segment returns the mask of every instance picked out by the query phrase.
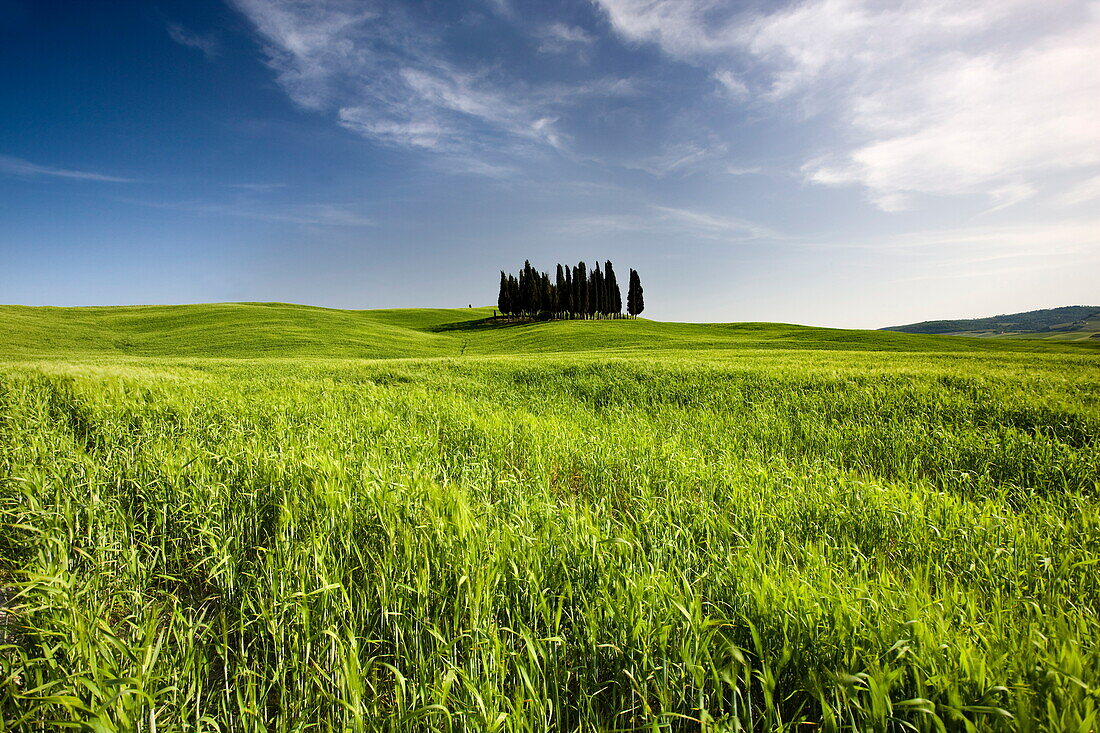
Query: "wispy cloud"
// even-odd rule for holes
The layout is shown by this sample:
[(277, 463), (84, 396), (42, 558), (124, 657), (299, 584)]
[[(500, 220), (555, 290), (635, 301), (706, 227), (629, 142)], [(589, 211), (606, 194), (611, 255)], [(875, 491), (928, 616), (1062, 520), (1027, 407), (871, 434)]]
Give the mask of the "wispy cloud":
[(98, 182), (121, 183), (133, 183), (135, 179), (121, 177), (88, 171), (53, 167), (40, 165), (20, 158), (0, 155), (0, 173), (27, 178), (47, 177)]
[[(1043, 195), (1059, 176), (1078, 175), (1100, 162), (1100, 86), (1084, 69), (1100, 66), (1100, 7), (1095, 0), (1064, 0), (1039, 8), (1033, 0), (978, 0), (965, 4), (926, 0), (884, 5), (873, 0), (808, 0), (761, 11), (744, 11), (722, 0), (596, 0), (616, 34), (631, 43), (655, 43), (669, 55), (703, 69), (700, 95), (732, 116), (701, 103), (691, 112), (657, 99), (657, 77), (637, 80), (578, 73), (577, 58), (600, 43), (595, 30), (563, 21), (531, 20), (521, 37), (544, 53), (572, 54), (573, 81), (549, 80), (502, 63), (491, 53), (472, 54), (448, 45), (448, 20), (425, 6), (352, 0), (231, 0), (255, 29), (278, 83), (298, 106), (329, 115), (335, 123), (379, 145), (420, 152), (441, 170), (504, 178), (560, 158), (581, 166), (639, 170), (661, 179), (702, 171), (743, 175), (760, 170), (729, 158), (737, 148), (728, 132), (733, 113), (747, 109), (831, 128), (830, 133), (814, 136), (799, 173), (803, 180), (825, 186), (855, 186), (885, 212), (920, 206), (928, 196), (984, 197), (985, 216)], [(630, 144), (586, 145), (591, 128), (623, 124), (632, 124)], [(508, 23), (525, 22), (511, 12)]]
[(541, 40), (538, 50), (543, 53), (558, 54), (573, 52), (584, 53), (585, 49), (595, 43), (595, 37), (580, 27), (568, 25), (559, 21), (548, 25), (539, 30), (537, 35)]
[(574, 218), (564, 223), (562, 228), (571, 235), (592, 235), (616, 231), (635, 232), (685, 233), (695, 237), (731, 242), (742, 242), (756, 240), (778, 240), (786, 238), (766, 225), (736, 217), (725, 216), (681, 208), (651, 205), (636, 213), (601, 215)]
[[(1096, 165), (1100, 159), (1100, 88), (1096, 75), (1081, 70), (1100, 67), (1100, 6), (1093, 0), (1060, 0), (1054, 4), (1025, 0), (980, 0), (964, 3), (922, 0), (887, 5), (869, 0), (810, 0), (760, 14), (737, 14), (718, 0), (598, 0), (617, 33), (634, 41), (658, 43), (667, 53), (712, 70), (716, 79), (736, 97), (754, 96), (797, 115), (818, 114), (841, 123), (846, 143), (822, 151), (802, 169), (807, 180), (823, 185), (861, 185), (875, 204), (888, 211), (910, 208), (918, 195), (986, 195), (995, 208), (1008, 207), (1039, 191), (1054, 174)], [(730, 68), (753, 68), (753, 84)]]
[(1064, 206), (1074, 206), (1085, 203), (1100, 200), (1100, 174), (1089, 178), (1074, 185), (1059, 197), (1058, 203)]
[(1064, 221), (1038, 221), (1010, 226), (981, 226), (922, 231), (897, 235), (876, 243), (872, 246), (898, 249), (921, 250), (937, 249), (951, 252), (960, 257), (975, 257), (977, 252), (985, 256), (1024, 253), (1047, 257), (1093, 253), (1096, 257), (1100, 257), (1100, 218)]
[(297, 104), (308, 109), (337, 111), (339, 123), (365, 136), (390, 145), (430, 148), (442, 146), (454, 135), (453, 124), (462, 116), (511, 120), (511, 111), (495, 107), (497, 101), (476, 78), (453, 69), (440, 55), (436, 42), (422, 33), (397, 5), (382, 9), (336, 0), (234, 0), (235, 4), (252, 23), (263, 40), (268, 61), (283, 88)]
[[(409, 15), (414, 11), (394, 3), (372, 5), (340, 0), (232, 0), (237, 8), (248, 18), (263, 41), (268, 63), (290, 98), (304, 108), (333, 114), (338, 124), (381, 145), (434, 152), (449, 159), (445, 167), (476, 159), (492, 175), (514, 168), (514, 159), (565, 151), (571, 141), (562, 124), (579, 102), (598, 96), (630, 93), (629, 84), (619, 79), (594, 78), (567, 85), (553, 82), (535, 83), (498, 64), (487, 64), (450, 52), (441, 41), (446, 28), (432, 24), (438, 20)], [(539, 38), (557, 48), (589, 46), (594, 40), (585, 30), (556, 22), (540, 30)]]
[(779, 239), (784, 237), (772, 229), (755, 222), (735, 217), (716, 215), (686, 209), (657, 206), (654, 210), (665, 220), (674, 222), (685, 228), (724, 239), (736, 238), (743, 239)]
[(728, 95), (736, 100), (744, 99), (750, 96), (750, 90), (747, 84), (740, 76), (729, 70), (723, 69), (714, 73), (714, 78)]
[(978, 263), (1007, 259), (1028, 258), (1047, 260), (1095, 261), (1100, 259), (1100, 218), (1034, 221), (1012, 225), (980, 225), (915, 231), (879, 237), (833, 242), (806, 243), (808, 247), (824, 249), (850, 249), (920, 255), (940, 268), (964, 267)]
[(220, 44), (215, 33), (201, 34), (190, 32), (178, 24), (169, 23), (166, 27), (169, 37), (178, 44), (199, 50), (208, 59), (213, 59), (217, 57), (220, 51)]
[(658, 177), (694, 170), (701, 164), (724, 157), (727, 153), (725, 146), (719, 143), (706, 145), (695, 142), (679, 142), (668, 144), (655, 154), (623, 163), (624, 167), (642, 171)]
[(260, 193), (269, 192), (287, 187), (285, 183), (233, 183), (231, 184), (226, 184), (228, 187), (252, 192)]
[(299, 224), (350, 227), (368, 227), (376, 225), (374, 221), (349, 205), (320, 203), (322, 204), (304, 204), (290, 207), (281, 211), (253, 211), (228, 208), (223, 211), (233, 215), (264, 219), (270, 221), (282, 221)]
[(230, 217), (269, 222), (313, 226), (354, 227), (368, 227), (376, 225), (374, 220), (363, 212), (360, 206), (342, 203), (291, 203), (265, 204), (251, 197), (237, 201), (156, 201), (129, 199), (121, 199), (127, 203), (140, 206), (186, 212), (200, 216)]

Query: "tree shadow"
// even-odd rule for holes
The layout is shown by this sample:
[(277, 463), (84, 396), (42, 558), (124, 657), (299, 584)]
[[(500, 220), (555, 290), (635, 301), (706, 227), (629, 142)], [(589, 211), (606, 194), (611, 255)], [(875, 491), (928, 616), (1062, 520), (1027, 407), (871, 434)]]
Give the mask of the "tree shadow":
[(439, 333), (448, 332), (462, 332), (492, 330), (522, 326), (542, 322), (538, 319), (532, 318), (515, 318), (487, 317), (487, 318), (436, 325), (426, 330)]

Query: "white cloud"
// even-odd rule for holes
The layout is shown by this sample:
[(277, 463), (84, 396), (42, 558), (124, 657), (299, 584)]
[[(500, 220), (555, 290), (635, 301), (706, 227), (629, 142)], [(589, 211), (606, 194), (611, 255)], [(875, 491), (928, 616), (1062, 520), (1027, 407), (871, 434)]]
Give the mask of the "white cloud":
[(264, 41), (269, 64), (277, 74), (279, 82), (296, 103), (308, 109), (321, 109), (330, 103), (339, 73), (361, 69), (364, 59), (364, 50), (358, 47), (359, 38), (372, 36), (369, 21), (376, 20), (376, 14), (351, 1), (331, 2), (324, 0), (233, 0), (238, 9), (253, 23)]
[(1093, 24), (1040, 42), (1018, 53), (959, 56), (929, 60), (924, 72), (867, 90), (853, 97), (849, 116), (854, 130), (867, 141), (842, 154), (837, 168), (808, 170), (810, 181), (864, 184), (873, 195), (890, 197), (912, 193), (953, 194), (986, 193), (995, 201), (1020, 200), (1036, 189), (1033, 181), (1045, 174), (1100, 163), (1100, 85), (1082, 69), (1100, 68), (1100, 24)]
[(733, 238), (746, 239), (781, 239), (781, 235), (770, 228), (745, 219), (715, 215), (686, 209), (660, 206), (653, 207), (664, 220), (675, 222), (682, 227), (706, 235), (727, 239)]
[(893, 237), (889, 242), (891, 246), (910, 248), (944, 247), (969, 249), (971, 245), (979, 245), (998, 252), (1026, 251), (1052, 255), (1093, 252), (1100, 255), (1100, 220), (1089, 220), (1054, 222), (1035, 222), (1024, 225), (975, 227), (917, 232)]
[[(335, 113), (337, 123), (375, 142), (386, 145), (435, 152), (437, 162), (444, 170), (482, 171), (494, 178), (514, 169), (506, 159), (565, 150), (570, 139), (558, 125), (562, 118), (582, 100), (597, 95), (629, 93), (629, 84), (621, 80), (593, 79), (570, 85), (546, 82), (538, 85), (518, 78), (505, 67), (456, 61), (443, 46), (444, 29), (395, 3), (367, 4), (350, 0), (233, 0), (264, 40), (265, 54), (281, 85), (296, 103), (308, 109)], [(581, 29), (556, 22), (542, 29), (542, 39), (573, 46), (586, 46), (595, 40)]]
[(362, 135), (390, 145), (434, 149), (442, 145), (446, 129), (434, 120), (421, 118), (404, 120), (380, 119), (378, 111), (368, 106), (360, 107), (344, 107), (339, 110), (338, 119), (341, 125)]
[(508, 0), (486, 0), (487, 4), (491, 7), (491, 9), (503, 16), (508, 17), (513, 17), (513, 12)]
[(93, 172), (52, 167), (39, 165), (23, 159), (0, 155), (0, 172), (23, 177), (50, 177), (100, 182), (123, 183), (134, 182), (134, 179), (119, 177)]
[(285, 188), (286, 184), (282, 183), (238, 183), (234, 184), (225, 184), (229, 187), (251, 192), (260, 193), (265, 193), (280, 189)]
[(565, 148), (564, 138), (554, 127), (558, 121), (558, 117), (544, 117), (534, 121), (531, 125), (532, 130), (535, 135), (543, 139), (553, 147), (561, 150)]
[(632, 41), (654, 41), (674, 55), (687, 56), (703, 53), (727, 50), (733, 46), (733, 28), (729, 23), (718, 22), (724, 17), (728, 21), (728, 12), (718, 0), (595, 0), (606, 12), (615, 30)]
[(455, 154), (448, 156), (437, 164), (439, 168), (445, 172), (455, 175), (467, 175), (504, 180), (514, 178), (519, 172), (515, 167), (490, 162), (479, 157), (469, 155)]
[(161, 202), (142, 200), (122, 199), (127, 203), (154, 208), (183, 211), (203, 216), (224, 216), (270, 222), (310, 226), (363, 227), (373, 226), (375, 222), (354, 205), (338, 203), (302, 203), (262, 204), (254, 200), (220, 201), (189, 201)]
[[(1040, 270), (1071, 267), (1085, 271), (1100, 268), (1100, 220), (1088, 220), (1033, 222), (1011, 226), (986, 226), (916, 232), (896, 236), (865, 246), (877, 250), (891, 250), (920, 263), (925, 274), (898, 277), (894, 282), (953, 279), (976, 279), (1019, 273), (1034, 277)], [(905, 273), (905, 268), (900, 268), (899, 275)]]
[(919, 253), (926, 255), (926, 260), (948, 269), (988, 261), (1021, 258), (1091, 260), (1100, 259), (1100, 218), (1035, 221), (1010, 225), (990, 225), (916, 231), (850, 242), (806, 245), (815, 248), (834, 249), (838, 248)]
[(764, 239), (776, 240), (785, 238), (770, 228), (758, 223), (736, 217), (723, 216), (681, 208), (650, 205), (642, 213), (600, 215), (575, 218), (565, 223), (563, 229), (571, 235), (589, 235), (619, 231), (676, 233), (729, 242), (739, 242)]
[(298, 105), (308, 109), (336, 112), (337, 123), (380, 144), (448, 152), (467, 151), (467, 127), (477, 120), (509, 129), (525, 126), (516, 124), (514, 108), (485, 88), (483, 80), (455, 69), (442, 59), (432, 38), (407, 18), (397, 5), (373, 7), (368, 4), (339, 0), (233, 0), (265, 40), (265, 51), (281, 85)]
[(728, 70), (720, 70), (714, 74), (714, 78), (719, 82), (726, 92), (736, 99), (747, 98), (750, 94), (750, 90), (746, 83), (734, 73)]
[(539, 51), (545, 53), (561, 54), (590, 46), (595, 42), (595, 38), (582, 28), (557, 22), (544, 27), (538, 34), (541, 39)]
[(1100, 200), (1100, 175), (1096, 175), (1081, 182), (1073, 186), (1061, 195), (1058, 202), (1064, 206), (1075, 206), (1083, 203)]
[(716, 0), (598, 0), (618, 33), (634, 41), (654, 41), (669, 53), (711, 69), (721, 83), (730, 63), (756, 64), (756, 72), (769, 79), (766, 99), (781, 105), (794, 102), (801, 113), (830, 113), (843, 124), (848, 142), (839, 150), (823, 151), (803, 168), (808, 180), (829, 185), (861, 184), (879, 207), (893, 211), (913, 205), (915, 195), (986, 194), (996, 209), (1013, 204), (1039, 190), (1050, 175), (1100, 163), (1100, 76), (1088, 70), (1100, 68), (1100, 4), (1093, 0), (912, 0), (891, 5), (867, 0), (809, 0), (772, 13), (731, 18)]
[(248, 212), (247, 210), (236, 212), (230, 210), (226, 212), (242, 216), (252, 216), (256, 218), (262, 218), (272, 221), (285, 221), (293, 223), (349, 227), (362, 227), (375, 225), (373, 220), (363, 215), (350, 206), (337, 204), (304, 204), (291, 207), (283, 211), (264, 211)]
[(199, 50), (209, 59), (215, 58), (219, 52), (219, 44), (215, 34), (201, 34), (191, 33), (178, 24), (170, 23), (167, 27), (167, 32), (172, 40), (184, 46)]
[(622, 167), (643, 171), (657, 177), (661, 177), (693, 170), (698, 166), (714, 160), (725, 155), (726, 149), (721, 145), (704, 145), (693, 142), (667, 144), (657, 153), (636, 160), (624, 162)]

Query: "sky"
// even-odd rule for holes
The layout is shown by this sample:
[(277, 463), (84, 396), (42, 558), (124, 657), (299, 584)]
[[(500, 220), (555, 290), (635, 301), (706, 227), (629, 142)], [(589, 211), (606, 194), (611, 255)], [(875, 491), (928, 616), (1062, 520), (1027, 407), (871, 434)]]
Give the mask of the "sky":
[(646, 292), (647, 318), (687, 321), (778, 321), (865, 329), (937, 318), (973, 317), (1100, 301), (1100, 3), (1095, 0), (467, 0), (111, 0), (0, 0), (0, 302), (36, 305), (281, 301), (342, 308), (447, 307), (494, 304), (500, 270), (612, 259), (620, 272), (638, 269)]

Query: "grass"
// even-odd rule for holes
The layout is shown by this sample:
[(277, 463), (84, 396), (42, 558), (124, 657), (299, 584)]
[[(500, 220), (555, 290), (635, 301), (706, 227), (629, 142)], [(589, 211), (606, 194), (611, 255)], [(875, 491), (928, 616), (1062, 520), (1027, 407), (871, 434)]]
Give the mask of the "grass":
[[(306, 730), (919, 730), (1091, 731), (1099, 728), (1100, 682), (1100, 362), (1095, 350), (1071, 345), (837, 331), (771, 324), (691, 325), (638, 321), (549, 323), (490, 329), (476, 327), (483, 310), (339, 312), (293, 306), (242, 304), (141, 310), (3, 311), (11, 345), (0, 367), (0, 573), (8, 608), (0, 668), (0, 729), (301, 731)], [(394, 358), (346, 358), (355, 349)]]
[(1002, 340), (976, 344), (967, 338), (819, 328), (775, 323), (698, 324), (653, 322), (644, 319), (607, 321), (560, 321), (489, 327), (493, 308), (409, 309), (350, 311), (274, 303), (232, 303), (203, 305), (64, 308), (0, 306), (0, 320), (5, 330), (0, 355), (9, 358), (144, 357), (253, 358), (398, 358), (571, 352), (634, 353), (662, 350), (710, 352), (754, 348), (953, 352), (1030, 351), (1040, 353), (1080, 353), (1100, 343), (1038, 344)]

